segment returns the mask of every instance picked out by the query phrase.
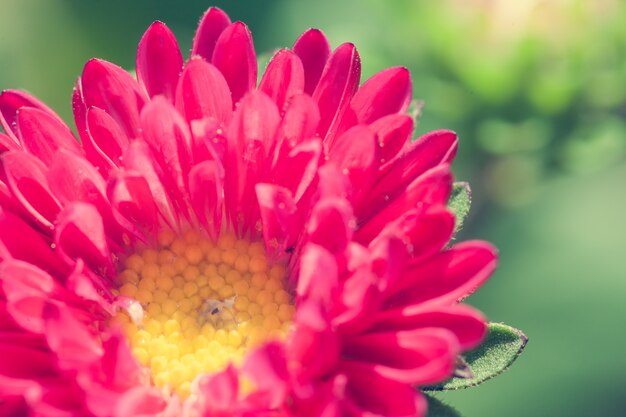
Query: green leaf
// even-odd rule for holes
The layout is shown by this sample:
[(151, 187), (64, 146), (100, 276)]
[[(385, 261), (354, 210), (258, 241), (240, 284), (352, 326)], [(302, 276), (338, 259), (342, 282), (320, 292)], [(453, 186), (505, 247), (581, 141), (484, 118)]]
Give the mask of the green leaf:
[(464, 355), (465, 362), (470, 368), (473, 376), (469, 378), (464, 378), (454, 377), (447, 381), (441, 384), (421, 388), (426, 391), (456, 390), (475, 386), (484, 382), (500, 374), (509, 368), (525, 348), (528, 338), (523, 332), (510, 326), (500, 323), (490, 323), (487, 338), (478, 348)]
[(466, 218), (470, 210), (471, 204), (471, 190), (469, 184), (466, 182), (454, 182), (453, 189), (448, 204), (448, 208), (453, 212), (456, 218), (455, 233), (461, 229)]
[(440, 400), (430, 395), (426, 395), (428, 403), (428, 410), (427, 417), (462, 417), (454, 408), (445, 404)]

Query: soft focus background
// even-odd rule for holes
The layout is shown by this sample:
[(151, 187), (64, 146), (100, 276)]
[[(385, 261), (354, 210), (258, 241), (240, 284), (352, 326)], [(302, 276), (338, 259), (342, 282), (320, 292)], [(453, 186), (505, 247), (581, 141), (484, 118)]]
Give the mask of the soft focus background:
[(387, 66), (404, 65), (412, 70), (415, 96), (426, 104), (416, 133), (445, 127), (459, 132), (461, 142), (455, 170), (458, 178), (470, 181), (475, 194), (471, 217), (461, 237), (491, 240), (501, 249), (501, 266), (492, 280), (470, 300), (495, 321), (502, 321), (525, 330), (531, 340), (526, 352), (509, 372), (475, 389), (441, 395), (468, 417), (589, 416), (626, 416), (626, 152), (626, 2), (619, 0), (394, 0), (299, 1), (295, 0), (232, 1), (82, 0), (2, 0), (0, 12), (0, 88), (24, 88), (53, 106), (67, 121), (71, 118), (71, 89), (87, 58), (97, 56), (133, 69), (135, 50), (142, 33), (153, 20), (162, 20), (177, 34), (182, 50), (188, 52), (197, 21), (209, 5), (221, 6), (235, 20), (245, 20), (253, 32), (258, 53), (290, 45), (304, 29), (314, 26), (323, 29), (334, 46), (349, 40), (358, 46), (363, 64), (363, 80)]

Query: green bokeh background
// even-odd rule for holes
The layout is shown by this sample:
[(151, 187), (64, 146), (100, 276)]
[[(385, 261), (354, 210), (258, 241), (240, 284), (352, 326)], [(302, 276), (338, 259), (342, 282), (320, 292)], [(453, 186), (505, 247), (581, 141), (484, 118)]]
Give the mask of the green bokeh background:
[(620, 0), (446, 0), (442, 1), (398, 0), (299, 1), (295, 0), (219, 1), (95, 0), (2, 0), (0, 14), (0, 88), (24, 88), (48, 103), (69, 121), (72, 86), (85, 61), (94, 55), (133, 69), (135, 48), (145, 28), (155, 19), (165, 21), (178, 37), (183, 52), (189, 49), (197, 21), (208, 5), (222, 6), (234, 20), (246, 21), (253, 33), (259, 54), (289, 45), (309, 26), (323, 29), (334, 46), (347, 41), (355, 42), (362, 57), (363, 79), (388, 66), (407, 65), (413, 73), (414, 96), (426, 104), (416, 133), (445, 127), (459, 132), (461, 143), (455, 169), (458, 178), (470, 181), (474, 191), (474, 208), (461, 238), (480, 238), (494, 242), (501, 251), (500, 268), (490, 282), (469, 300), (495, 321), (503, 321), (525, 330), (531, 339), (526, 352), (509, 372), (475, 389), (441, 395), (468, 417), (587, 416), (626, 416), (626, 223), (626, 24), (626, 5)]

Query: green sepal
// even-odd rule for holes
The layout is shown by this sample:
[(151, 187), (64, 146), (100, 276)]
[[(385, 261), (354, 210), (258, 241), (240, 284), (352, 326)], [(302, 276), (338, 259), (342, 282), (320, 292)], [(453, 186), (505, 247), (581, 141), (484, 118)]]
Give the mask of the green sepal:
[(454, 233), (457, 233), (462, 227), (471, 207), (471, 188), (467, 182), (455, 182), (448, 202), (448, 207), (454, 214), (456, 219)]
[(440, 400), (434, 397), (429, 395), (424, 395), (427, 399), (428, 404), (428, 408), (427, 417), (463, 417), (455, 409), (448, 405), (444, 403)]
[(465, 362), (471, 370), (472, 377), (468, 378), (464, 378), (454, 377), (441, 384), (421, 388), (422, 390), (429, 391), (456, 390), (472, 387), (480, 384), (500, 374), (509, 368), (522, 352), (527, 344), (528, 338), (522, 331), (507, 325), (500, 323), (490, 323), (488, 326), (488, 334), (484, 342), (477, 348), (464, 355)]

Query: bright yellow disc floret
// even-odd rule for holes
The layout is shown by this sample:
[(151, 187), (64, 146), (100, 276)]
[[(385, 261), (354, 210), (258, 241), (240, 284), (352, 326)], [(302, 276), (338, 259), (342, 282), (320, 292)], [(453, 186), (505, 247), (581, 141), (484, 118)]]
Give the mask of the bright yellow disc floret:
[(183, 397), (189, 394), (191, 383), (198, 375), (222, 370), (231, 362), (237, 364), (242, 360), (247, 350), (271, 338), (284, 338), (292, 319), (294, 308), (286, 282), (286, 270), (282, 265), (268, 264), (262, 243), (235, 238), (229, 234), (224, 235), (215, 243), (190, 230), (181, 237), (166, 230), (158, 236), (159, 247), (145, 249), (127, 257), (124, 268), (119, 275), (120, 284), (119, 291), (120, 295), (134, 299), (143, 306), (144, 316), (141, 322), (133, 323), (125, 313), (121, 313), (113, 319), (122, 325), (135, 358), (150, 371), (153, 383), (158, 387), (176, 392)]

